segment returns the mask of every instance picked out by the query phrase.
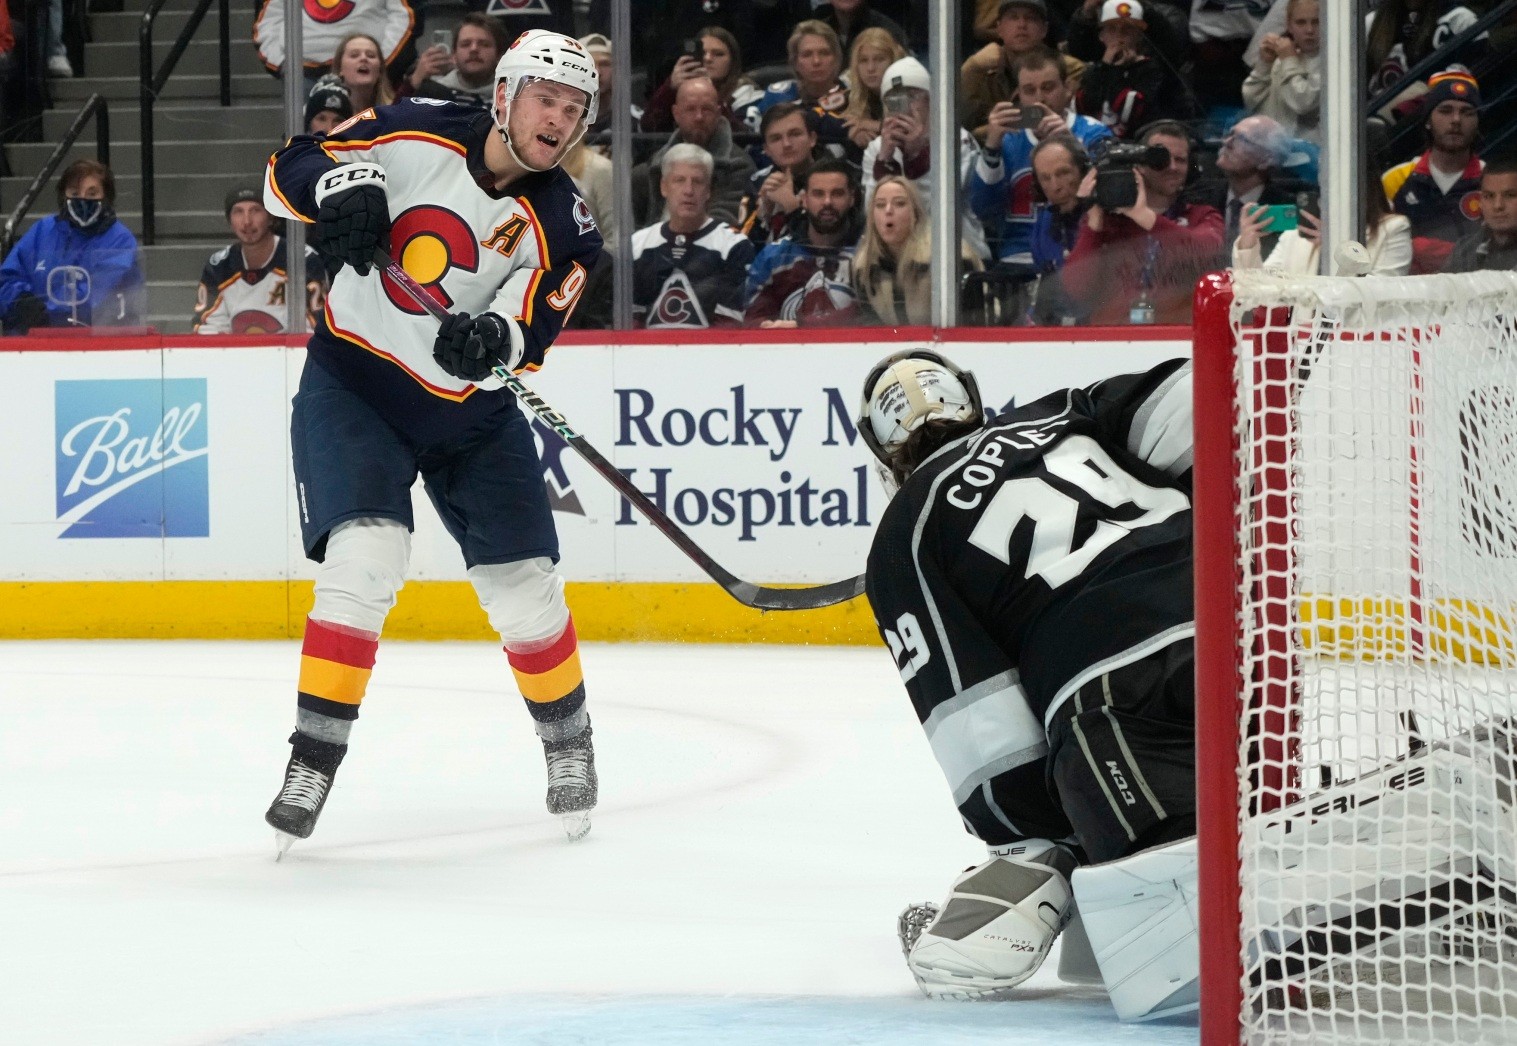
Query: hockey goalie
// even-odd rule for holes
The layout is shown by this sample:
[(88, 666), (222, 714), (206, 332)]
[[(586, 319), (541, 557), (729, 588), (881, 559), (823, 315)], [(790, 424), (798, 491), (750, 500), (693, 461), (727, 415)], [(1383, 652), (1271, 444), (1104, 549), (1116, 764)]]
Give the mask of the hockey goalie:
[(893, 497), (881, 520), (868, 562), (867, 589), (873, 611), (967, 829), (988, 845), (988, 860), (957, 878), (944, 904), (908, 907), (899, 926), (910, 970), (926, 995), (942, 998), (994, 997), (1034, 975), (1078, 906), (1099, 970), (1120, 1018), (1139, 1020), (1185, 1013), (1197, 1007), (1198, 949), (1195, 888), (1194, 677), (1191, 548), (1191, 387), (1189, 362), (1174, 359), (1149, 371), (1054, 393), (990, 421), (972, 375), (936, 353), (915, 349), (882, 360), (866, 379), (859, 428)]

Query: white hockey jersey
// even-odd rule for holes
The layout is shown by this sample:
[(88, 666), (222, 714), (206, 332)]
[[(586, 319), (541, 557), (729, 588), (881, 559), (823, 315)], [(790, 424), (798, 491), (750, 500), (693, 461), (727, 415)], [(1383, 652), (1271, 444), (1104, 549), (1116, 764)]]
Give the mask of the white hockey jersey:
[[(241, 246), (235, 243), (214, 253), (205, 266), (198, 287), (193, 330), (199, 334), (284, 333), (287, 316), (286, 298), (287, 240), (277, 236), (275, 250), (260, 268), (248, 266)], [(322, 262), (315, 250), (307, 246), (305, 254), (307, 317), (306, 331), (313, 329), (313, 316), (323, 308), (324, 290)]]
[[(363, 33), (378, 41), (387, 67), (392, 64), (411, 37), (416, 23), (415, 12), (409, 0), (341, 0), (335, 3), (324, 3), (319, 0), (303, 0), (302, 47), (304, 51), (304, 68), (317, 71), (330, 66), (338, 44), (349, 34)], [(271, 72), (277, 72), (285, 61), (285, 11), (287, 0), (265, 0), (253, 28), (253, 39), (261, 59)]]
[[(391, 224), (389, 253), (448, 310), (476, 315), (487, 310), (518, 320), (525, 340), (521, 369), (536, 370), (576, 304), (603, 245), (589, 208), (563, 170), (528, 174), (500, 193), (483, 159), (487, 135), (495, 133), (489, 113), (434, 99), (411, 98), (392, 106), (363, 111), (325, 137), (297, 136), (270, 159), (264, 201), (271, 213), (313, 223), (315, 182), (341, 162), (373, 162), (384, 168)], [(376, 268), (363, 277), (346, 265), (335, 276), (309, 349), (314, 360), (358, 392), (393, 425), (423, 443), (464, 430), (485, 414), (514, 407), (514, 397), (505, 390), (485, 391), (442, 370), (432, 356), (438, 322)]]

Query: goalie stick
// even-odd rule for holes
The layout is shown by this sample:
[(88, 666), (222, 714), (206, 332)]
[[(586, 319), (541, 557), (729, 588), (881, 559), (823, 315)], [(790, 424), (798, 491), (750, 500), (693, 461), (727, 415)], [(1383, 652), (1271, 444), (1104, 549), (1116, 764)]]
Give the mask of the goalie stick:
[[(775, 588), (762, 586), (740, 579), (720, 566), (656, 505), (577, 432), (562, 415), (504, 366), (495, 366), (492, 372), (534, 415), (558, 435), (689, 558), (740, 604), (762, 610), (805, 610), (829, 606), (855, 598), (864, 591), (864, 574), (815, 587)], [(376, 250), (376, 259), (385, 272), (401, 289), (439, 322), (446, 320), (450, 314), (384, 250)]]

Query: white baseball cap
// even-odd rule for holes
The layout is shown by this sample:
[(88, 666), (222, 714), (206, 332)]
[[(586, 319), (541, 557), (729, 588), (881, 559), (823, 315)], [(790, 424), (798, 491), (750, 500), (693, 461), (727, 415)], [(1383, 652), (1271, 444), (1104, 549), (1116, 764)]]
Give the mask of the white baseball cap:
[(931, 81), (929, 73), (920, 61), (913, 57), (907, 56), (894, 62), (885, 70), (880, 87), (881, 96), (896, 88), (913, 88), (925, 91), (931, 91)]
[(1111, 22), (1129, 22), (1135, 24), (1141, 29), (1147, 29), (1142, 4), (1136, 0), (1106, 0), (1101, 9), (1100, 24), (1104, 25)]

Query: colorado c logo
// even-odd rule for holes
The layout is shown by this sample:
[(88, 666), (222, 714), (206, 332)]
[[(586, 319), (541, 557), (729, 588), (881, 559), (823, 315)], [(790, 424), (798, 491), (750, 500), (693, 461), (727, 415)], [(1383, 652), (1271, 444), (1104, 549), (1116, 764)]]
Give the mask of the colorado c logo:
[(304, 0), (303, 8), (306, 14), (314, 21), (325, 24), (336, 23), (347, 17), (357, 5), (351, 0)]
[(1477, 222), (1481, 220), (1482, 212), (1480, 193), (1472, 190), (1464, 194), (1460, 199), (1459, 208), (1462, 215), (1468, 220)]
[[(391, 230), (391, 254), (443, 307), (448, 308), (455, 303), (441, 286), (441, 281), (450, 268), (457, 267), (469, 272), (478, 271), (479, 251), (472, 230), (462, 218), (450, 210), (432, 205), (422, 205), (407, 210), (395, 218)], [(426, 311), (417, 304), (386, 275), (382, 279), (386, 295), (395, 307), (408, 314), (421, 315)]]

